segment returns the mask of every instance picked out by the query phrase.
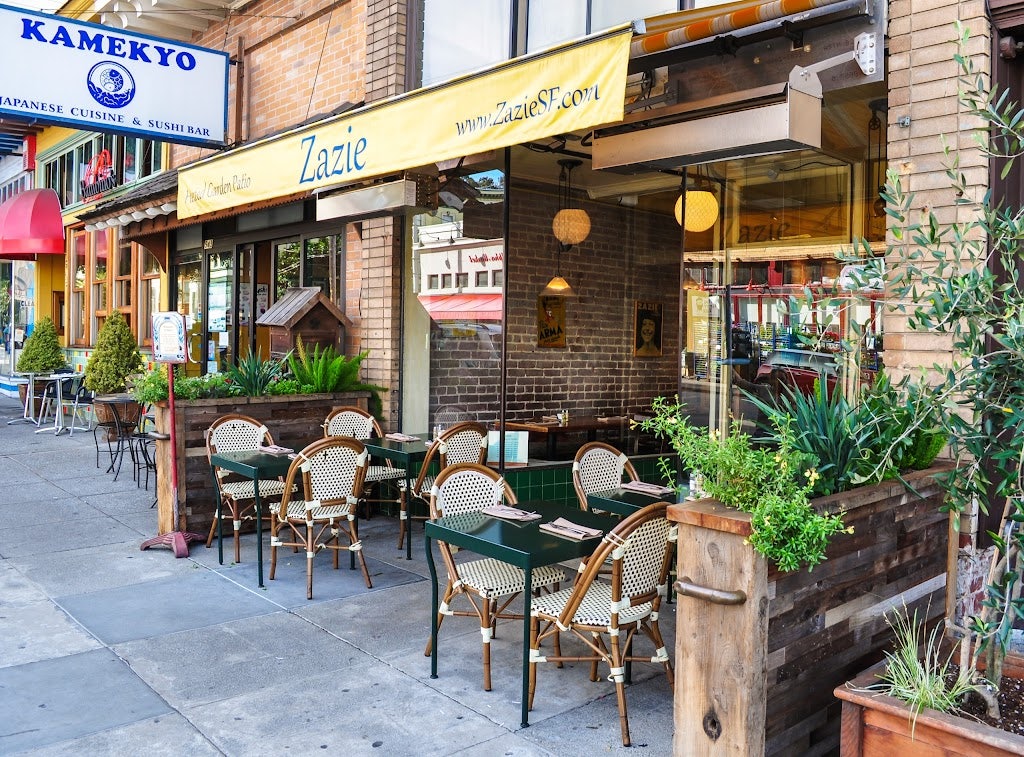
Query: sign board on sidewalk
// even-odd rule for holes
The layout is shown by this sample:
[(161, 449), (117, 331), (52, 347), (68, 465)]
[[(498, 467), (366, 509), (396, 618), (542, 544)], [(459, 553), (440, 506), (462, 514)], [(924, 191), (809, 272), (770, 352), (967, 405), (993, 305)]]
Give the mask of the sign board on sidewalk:
[(185, 348), (185, 326), (184, 317), (178, 312), (171, 311), (169, 312), (157, 312), (152, 316), (153, 350), (153, 358), (155, 362), (168, 363), (186, 363)]

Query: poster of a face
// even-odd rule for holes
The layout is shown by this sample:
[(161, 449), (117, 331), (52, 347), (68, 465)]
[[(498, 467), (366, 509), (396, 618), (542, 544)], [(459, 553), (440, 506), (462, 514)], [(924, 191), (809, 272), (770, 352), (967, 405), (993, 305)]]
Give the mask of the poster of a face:
[(639, 301), (635, 302), (634, 333), (634, 357), (662, 357), (662, 303)]

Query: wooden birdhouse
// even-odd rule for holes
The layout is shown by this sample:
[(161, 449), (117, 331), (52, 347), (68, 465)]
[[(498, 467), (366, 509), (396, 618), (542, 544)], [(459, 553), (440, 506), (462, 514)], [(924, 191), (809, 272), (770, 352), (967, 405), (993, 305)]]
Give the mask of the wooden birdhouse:
[(323, 348), (331, 345), (340, 355), (345, 353), (346, 332), (352, 325), (350, 319), (317, 287), (297, 287), (287, 289), (283, 296), (256, 320), (256, 325), (269, 327), (271, 356), (281, 358), (296, 346), (296, 336), (301, 336), (304, 345), (311, 350), (318, 344)]

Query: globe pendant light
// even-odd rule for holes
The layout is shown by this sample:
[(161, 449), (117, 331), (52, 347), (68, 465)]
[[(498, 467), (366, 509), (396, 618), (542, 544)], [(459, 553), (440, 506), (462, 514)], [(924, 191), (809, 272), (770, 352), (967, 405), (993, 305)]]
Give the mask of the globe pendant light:
[(583, 242), (589, 234), (591, 227), (591, 223), (588, 215), (585, 210), (572, 207), (572, 191), (571, 176), (572, 170), (581, 164), (581, 160), (567, 159), (559, 160), (561, 171), (559, 176), (558, 197), (559, 209), (553, 219), (552, 226), (554, 235), (562, 245), (571, 246)]
[[(719, 210), (718, 201), (714, 193), (705, 188), (707, 182), (701, 177), (699, 167), (695, 189), (687, 190), (677, 198), (674, 209), (675, 218), (678, 224), (685, 225), (686, 230), (692, 232), (701, 232), (710, 228), (717, 221)], [(682, 211), (685, 196), (685, 219)]]

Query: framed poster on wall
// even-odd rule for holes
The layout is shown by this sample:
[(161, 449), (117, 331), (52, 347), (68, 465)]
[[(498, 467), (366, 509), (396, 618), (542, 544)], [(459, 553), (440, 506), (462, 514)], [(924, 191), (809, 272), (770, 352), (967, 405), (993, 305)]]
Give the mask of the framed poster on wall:
[(634, 357), (662, 357), (662, 326), (663, 308), (662, 303), (636, 300), (634, 304)]
[(566, 347), (565, 320), (565, 298), (557, 296), (539, 296), (538, 300), (537, 317), (537, 347), (545, 347), (562, 348)]

